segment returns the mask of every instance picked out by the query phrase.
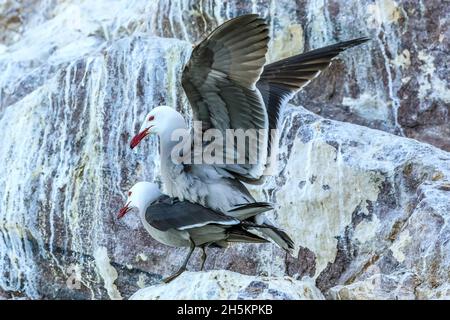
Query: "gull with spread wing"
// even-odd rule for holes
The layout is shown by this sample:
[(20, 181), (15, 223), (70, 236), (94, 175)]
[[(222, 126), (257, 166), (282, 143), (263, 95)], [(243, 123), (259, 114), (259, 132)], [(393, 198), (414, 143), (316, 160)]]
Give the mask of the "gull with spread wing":
[[(201, 121), (203, 131), (214, 128), (226, 135), (225, 130), (230, 129), (257, 130), (258, 136), (257, 161), (249, 161), (249, 150), (245, 150), (243, 163), (202, 164), (184, 163), (173, 161), (171, 152), (179, 141), (172, 141), (172, 133), (178, 129), (187, 129), (186, 123), (182, 115), (173, 108), (166, 106), (155, 107), (145, 118), (139, 132), (131, 141), (130, 147), (134, 149), (147, 135), (154, 134), (159, 136), (161, 151), (161, 175), (165, 191), (171, 196), (191, 201), (222, 212), (226, 212), (237, 204), (256, 202), (242, 183), (260, 183), (267, 165), (274, 154), (271, 150), (272, 137), (269, 133), (271, 129), (276, 129), (282, 109), (295, 93), (326, 69), (341, 51), (366, 42), (368, 38), (360, 38), (339, 43), (284, 59), (271, 64), (265, 65), (269, 40), (268, 27), (264, 19), (255, 14), (250, 14), (231, 19), (220, 26), (194, 48), (189, 61), (182, 74), (182, 85), (191, 105), (194, 121)], [(264, 234), (285, 249), (290, 249), (288, 245), (277, 232), (267, 228)], [(246, 214), (234, 213), (233, 216), (242, 220), (249, 218)], [(261, 216), (256, 221), (260, 223), (269, 223)]]

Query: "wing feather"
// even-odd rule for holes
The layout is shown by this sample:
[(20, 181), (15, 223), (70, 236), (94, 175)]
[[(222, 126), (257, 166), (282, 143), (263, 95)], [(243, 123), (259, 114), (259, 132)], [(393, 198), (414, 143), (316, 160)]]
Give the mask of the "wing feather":
[[(263, 130), (263, 134), (260, 138), (267, 143), (268, 139), (267, 131), (269, 122), (263, 99), (255, 85), (262, 72), (268, 47), (268, 27), (265, 21), (256, 14), (237, 17), (224, 23), (211, 33), (207, 38), (194, 48), (190, 59), (183, 72), (182, 79), (182, 85), (192, 107), (194, 121), (201, 121), (203, 130), (211, 128), (219, 129), (225, 137), (226, 129), (250, 129)], [(265, 146), (257, 150), (260, 160), (256, 163), (245, 163), (227, 167), (231, 171), (237, 170), (242, 174), (256, 177), (261, 174), (265, 163), (267, 147)]]
[(166, 231), (170, 229), (183, 230), (204, 226), (209, 224), (230, 225), (234, 225), (239, 224), (239, 220), (200, 205), (187, 201), (179, 201), (169, 197), (164, 196), (147, 208), (145, 215), (146, 221), (153, 227), (162, 231)]

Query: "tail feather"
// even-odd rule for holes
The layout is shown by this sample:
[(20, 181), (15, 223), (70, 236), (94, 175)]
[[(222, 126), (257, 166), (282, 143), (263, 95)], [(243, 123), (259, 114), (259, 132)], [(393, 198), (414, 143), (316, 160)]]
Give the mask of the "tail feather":
[(238, 226), (234, 226), (230, 228), (227, 240), (229, 242), (239, 242), (260, 243), (265, 243), (269, 241), (255, 234), (249, 232), (244, 228), (242, 228), (242, 224)]
[(261, 242), (261, 238), (265, 242), (269, 240), (273, 242), (286, 251), (292, 254), (294, 247), (294, 243), (293, 241), (286, 232), (270, 224), (263, 215), (258, 215), (262, 213), (273, 209), (273, 205), (271, 203), (263, 202), (255, 202), (238, 205), (229, 210), (227, 214), (240, 219), (242, 224), (238, 225), (243, 228), (241, 231), (250, 231), (244, 234), (236, 228), (234, 228), (227, 241)]
[(268, 238), (280, 247), (292, 255), (295, 245), (293, 241), (289, 235), (284, 231), (274, 226), (270, 225), (266, 223), (262, 224), (259, 224), (248, 221), (242, 221), (242, 224), (248, 231), (255, 230), (263, 235), (264, 238)]

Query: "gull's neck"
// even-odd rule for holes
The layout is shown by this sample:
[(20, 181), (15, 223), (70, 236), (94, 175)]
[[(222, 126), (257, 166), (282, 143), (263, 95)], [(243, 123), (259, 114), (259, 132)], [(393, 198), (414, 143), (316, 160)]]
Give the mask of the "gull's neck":
[(149, 194), (146, 194), (141, 202), (140, 202), (138, 207), (139, 213), (140, 218), (142, 222), (146, 221), (145, 215), (146, 215), (147, 208), (151, 205), (152, 202), (159, 198), (162, 194), (162, 193), (158, 191), (157, 193), (153, 193), (151, 198), (150, 199)]
[[(192, 139), (190, 135), (182, 140), (172, 141), (171, 133), (166, 135), (160, 135), (160, 159), (161, 177), (166, 193), (172, 196), (180, 196), (179, 192), (177, 191), (180, 186), (181, 185), (177, 185), (176, 181), (181, 171), (180, 172), (181, 167), (179, 162), (172, 158), (172, 150), (176, 153), (181, 150), (190, 150), (191, 144)], [(173, 149), (176, 147), (176, 150)]]
[(173, 136), (174, 131), (180, 129), (187, 130), (186, 126), (183, 122), (183, 124), (174, 125), (169, 129), (164, 131), (159, 135), (160, 145), (160, 149), (161, 161), (166, 162), (173, 162), (171, 157), (173, 148), (177, 146), (179, 151), (180, 143), (191, 143), (190, 135), (187, 139), (183, 138), (185, 140), (179, 140), (177, 136), (174, 137), (175, 140), (173, 140)]

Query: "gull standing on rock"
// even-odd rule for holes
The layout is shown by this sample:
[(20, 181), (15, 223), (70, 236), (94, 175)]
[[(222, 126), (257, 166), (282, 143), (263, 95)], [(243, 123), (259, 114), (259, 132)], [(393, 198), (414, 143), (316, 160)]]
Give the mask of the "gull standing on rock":
[[(256, 14), (249, 14), (227, 21), (216, 29), (194, 49), (182, 75), (182, 85), (192, 107), (194, 121), (201, 121), (203, 131), (210, 129), (218, 129), (225, 137), (227, 129), (258, 130), (258, 142), (262, 142), (261, 147), (257, 147), (258, 155), (256, 163), (249, 162), (249, 151), (246, 147), (243, 163), (203, 164), (174, 162), (171, 158), (171, 151), (179, 142), (172, 140), (172, 133), (178, 129), (188, 129), (184, 119), (175, 109), (165, 106), (156, 107), (146, 116), (139, 132), (131, 141), (130, 147), (134, 148), (149, 134), (159, 135), (161, 150), (161, 175), (165, 191), (171, 196), (191, 201), (225, 213), (236, 204), (256, 202), (242, 182), (255, 184), (261, 182), (266, 166), (275, 154), (271, 150), (272, 139), (269, 130), (277, 128), (280, 111), (294, 94), (330, 65), (331, 61), (342, 51), (365, 42), (368, 38), (361, 38), (339, 43), (288, 58), (265, 66), (269, 39), (267, 23)], [(263, 233), (284, 248), (289, 249), (288, 245), (281, 236), (272, 230), (268, 229)], [(236, 213), (232, 216), (246, 220), (249, 216)], [(258, 223), (265, 223), (260, 216)]]
[[(119, 220), (132, 209), (137, 208), (142, 222), (145, 228), (154, 239), (166, 245), (177, 247), (189, 247), (189, 252), (182, 265), (176, 273), (163, 280), (166, 283), (172, 280), (186, 270), (187, 264), (195, 248), (200, 246), (202, 253), (201, 271), (206, 259), (205, 248), (210, 245), (224, 247), (233, 242), (263, 243), (268, 241), (248, 231), (250, 229), (256, 229), (277, 228), (269, 226), (261, 226), (249, 221), (242, 221), (214, 210), (186, 201), (182, 201), (162, 194), (156, 184), (148, 182), (139, 182), (129, 190), (126, 204), (120, 211), (118, 216)], [(254, 216), (272, 209), (270, 203), (256, 202), (237, 206), (229, 211)]]

